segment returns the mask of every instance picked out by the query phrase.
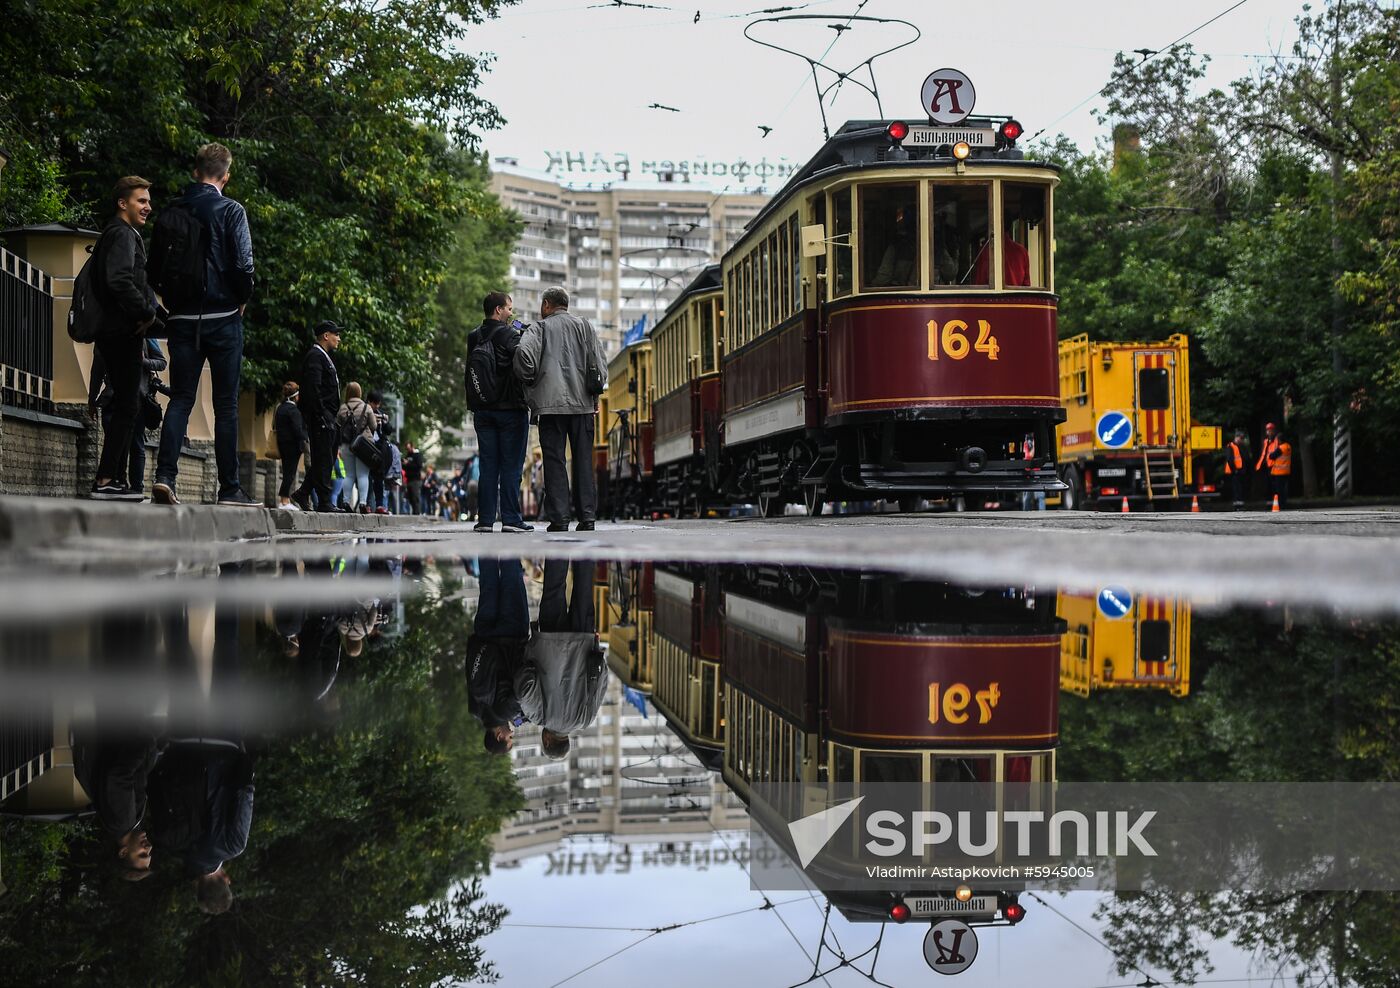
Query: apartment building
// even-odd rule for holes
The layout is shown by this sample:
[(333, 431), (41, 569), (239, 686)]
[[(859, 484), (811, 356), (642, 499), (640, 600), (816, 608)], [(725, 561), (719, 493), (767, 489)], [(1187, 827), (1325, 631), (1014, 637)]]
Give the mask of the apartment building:
[(537, 314), (542, 292), (558, 284), (570, 291), (572, 311), (594, 322), (610, 356), (619, 349), (623, 334), (645, 315), (650, 328), (678, 293), (704, 265), (719, 259), (769, 199), (768, 194), (716, 191), (688, 181), (689, 175), (671, 172), (648, 175), (646, 180), (620, 180), (593, 187), (572, 187), (547, 174), (520, 166), (515, 158), (495, 158), (492, 164), (492, 187), (504, 204), (519, 214), (526, 224), (512, 256), (510, 273), (517, 312)]

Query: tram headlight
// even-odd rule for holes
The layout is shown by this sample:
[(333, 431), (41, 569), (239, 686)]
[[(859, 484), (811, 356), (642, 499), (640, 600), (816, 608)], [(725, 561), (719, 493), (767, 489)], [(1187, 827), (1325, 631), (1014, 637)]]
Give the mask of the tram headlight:
[(968, 158), (971, 152), (971, 146), (966, 142), (958, 142), (953, 146), (952, 151), (953, 157), (961, 161)]

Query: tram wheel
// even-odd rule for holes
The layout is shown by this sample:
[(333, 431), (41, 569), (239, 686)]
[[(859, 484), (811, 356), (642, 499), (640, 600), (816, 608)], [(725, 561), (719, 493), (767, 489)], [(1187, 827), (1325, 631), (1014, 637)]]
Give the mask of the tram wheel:
[(774, 518), (782, 516), (786, 503), (785, 499), (777, 495), (760, 494), (758, 500), (760, 513), (763, 518)]
[(898, 506), (901, 513), (915, 513), (921, 510), (923, 506), (923, 499), (916, 496), (902, 496), (898, 498)]
[(803, 486), (803, 501), (808, 517), (818, 517), (823, 513), (825, 505), (825, 490), (820, 484), (808, 484)]

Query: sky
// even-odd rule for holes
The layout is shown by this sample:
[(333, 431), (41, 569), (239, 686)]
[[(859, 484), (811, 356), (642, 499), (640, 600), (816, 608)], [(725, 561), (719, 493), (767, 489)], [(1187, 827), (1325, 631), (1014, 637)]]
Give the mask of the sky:
[[(627, 154), (635, 173), (649, 160), (803, 164), (822, 143), (821, 120), (810, 70), (803, 60), (745, 40), (745, 25), (769, 15), (743, 16), (764, 7), (792, 5), (796, 14), (821, 15), (823, 20), (756, 25), (753, 34), (812, 55), (831, 49), (824, 61), (838, 69), (854, 69), (868, 56), (914, 35), (907, 27), (858, 22), (838, 36), (825, 19), (851, 13), (911, 21), (922, 34), (915, 43), (875, 60), (875, 77), (887, 118), (918, 114), (920, 85), (930, 72), (947, 66), (963, 70), (976, 86), (976, 114), (1016, 116), (1029, 134), (1063, 132), (1086, 150), (1106, 135), (1091, 113), (1103, 100), (1088, 98), (1107, 82), (1117, 50), (1159, 49), (1226, 11), (1188, 41), (1214, 58), (1203, 86), (1222, 86), (1257, 69), (1264, 57), (1291, 49), (1301, 0), (1247, 0), (1230, 11), (1237, 0), (1100, 0), (935, 2), (931, 0), (749, 0), (653, 0), (658, 9), (589, 5), (612, 0), (524, 0), (491, 22), (471, 29), (462, 47), (495, 56), (480, 92), (508, 119), (504, 127), (484, 135), (490, 155), (515, 157), (523, 167), (549, 170), (549, 152), (582, 154), (587, 163)], [(832, 131), (847, 119), (877, 117), (874, 99), (850, 82), (836, 91), (827, 111)], [(573, 170), (575, 181), (607, 181), (612, 174)], [(680, 111), (648, 108), (652, 102)], [(710, 185), (736, 184), (728, 177)], [(765, 138), (759, 125), (774, 128)]]

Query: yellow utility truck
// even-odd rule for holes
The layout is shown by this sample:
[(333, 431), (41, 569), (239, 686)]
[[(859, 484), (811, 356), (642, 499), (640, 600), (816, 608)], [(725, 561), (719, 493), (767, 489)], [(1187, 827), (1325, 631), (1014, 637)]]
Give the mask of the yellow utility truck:
[(1066, 622), (1067, 630), (1061, 639), (1060, 689), (1083, 697), (1102, 689), (1152, 689), (1165, 691), (1176, 697), (1185, 697), (1190, 691), (1191, 607), (1186, 600), (1142, 596), (1119, 586), (1104, 586), (1095, 593), (1062, 592), (1058, 599), (1058, 616)]
[(1135, 505), (1167, 508), (1189, 505), (1193, 495), (1205, 501), (1219, 496), (1216, 483), (1201, 474), (1199, 459), (1221, 448), (1220, 427), (1195, 425), (1191, 419), (1188, 338), (1178, 333), (1161, 342), (1091, 342), (1085, 333), (1059, 342), (1060, 395), (1068, 416), (1057, 428), (1059, 473), (1068, 488), (1059, 495), (1061, 507), (1071, 510), (1098, 506), (1118, 507), (1124, 498)]

